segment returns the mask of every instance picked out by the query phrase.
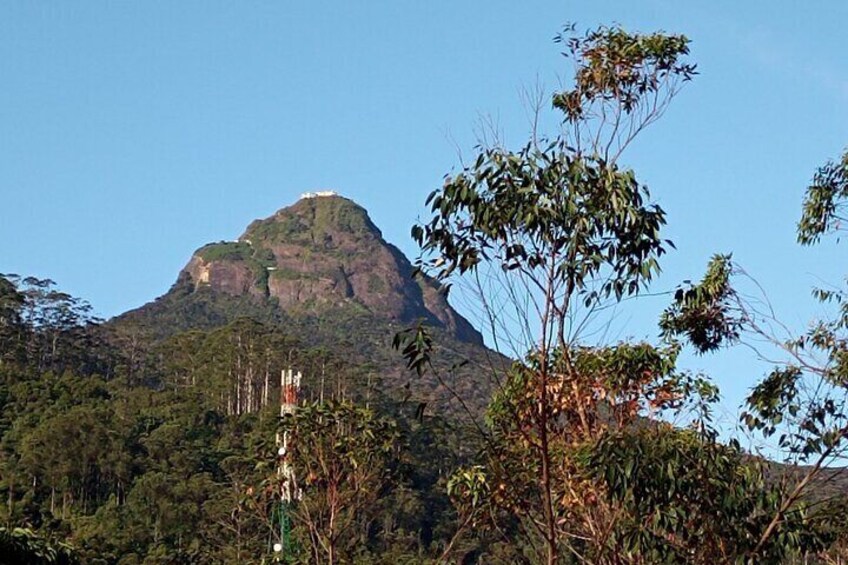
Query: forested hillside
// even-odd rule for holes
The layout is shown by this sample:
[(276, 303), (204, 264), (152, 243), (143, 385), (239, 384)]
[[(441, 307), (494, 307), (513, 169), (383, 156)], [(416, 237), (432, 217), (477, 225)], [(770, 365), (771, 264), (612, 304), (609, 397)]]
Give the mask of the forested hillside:
[[(265, 220), (254, 222), (240, 241), (206, 245), (196, 253), (167, 295), (105, 323), (91, 317), (88, 303), (59, 291), (52, 281), (11, 275), (3, 277), (4, 425), (2, 429), (6, 524), (32, 526), (54, 539), (71, 540), (83, 562), (261, 562), (271, 557), (279, 535), (273, 492), (282, 371), (292, 369), (302, 372), (303, 427), (338, 418), (347, 438), (373, 428), (377, 443), (355, 441), (345, 458), (376, 457), (363, 499), (344, 503), (347, 525), (333, 542), (342, 558), (387, 563), (403, 555), (414, 562), (436, 552), (451, 536), (451, 508), (445, 488), (447, 473), (472, 456), (480, 440), (468, 430), (481, 423), (490, 385), (472, 378), (478, 368), (507, 363), (507, 359), (484, 348), (479, 334), (447, 304), (431, 280), (414, 281), (410, 262), (385, 242), (361, 206), (336, 196), (303, 200)], [(420, 321), (440, 340), (433, 358), (439, 374), (415, 379), (391, 345), (397, 331)], [(300, 444), (303, 469), (323, 441), (331, 441), (324, 456), (339, 457), (339, 438), (327, 437), (326, 428)], [(318, 558), (303, 545), (304, 559)], [(286, 299), (284, 293), (310, 293)], [(297, 222), (294, 233), (283, 229)]]
[[(334, 349), (310, 347), (277, 326), (243, 317), (214, 329), (181, 331), (162, 341), (142, 341), (122, 332), (120, 326), (101, 325), (87, 315), (88, 305), (57, 290), (48, 280), (2, 278), (2, 453), (3, 523), (29, 525), (56, 539), (70, 540), (84, 563), (260, 562), (269, 556), (274, 537), (268, 481), (273, 479), (280, 397), (279, 378), (282, 368), (296, 367), (306, 375), (303, 384), (304, 414), (327, 414), (355, 428), (378, 430), (380, 446), (352, 444), (350, 457), (380, 456), (368, 496), (354, 508), (347, 508), (349, 524), (336, 542), (348, 555), (377, 560), (377, 556), (420, 555), (448, 530), (442, 518), (451, 511), (443, 488), (438, 485), (439, 477), (473, 446), (457, 444), (461, 425), (418, 411), (419, 400), (387, 395), (373, 369), (352, 365), (342, 345)], [(327, 456), (342, 456), (333, 443)], [(304, 457), (315, 455), (304, 443)]]

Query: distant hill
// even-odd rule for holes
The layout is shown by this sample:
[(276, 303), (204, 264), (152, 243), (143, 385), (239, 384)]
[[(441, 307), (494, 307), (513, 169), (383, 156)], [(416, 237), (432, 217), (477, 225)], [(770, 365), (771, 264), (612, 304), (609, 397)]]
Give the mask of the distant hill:
[(252, 221), (238, 240), (208, 244), (195, 251), (170, 290), (158, 299), (112, 320), (110, 324), (140, 330), (158, 340), (188, 329), (212, 329), (245, 316), (295, 334), (304, 344), (338, 349), (354, 363), (365, 366), (380, 374), (386, 387), (406, 396), (411, 392), (422, 402), (453, 406), (452, 395), (431, 374), (420, 381), (411, 378), (399, 354), (389, 347), (395, 332), (421, 321), (432, 329), (437, 345), (436, 363), (447, 380), (479, 415), (487, 403), (491, 392), (490, 377), (493, 362), (501, 366), (509, 360), (485, 348), (481, 334), (451, 306), (435, 281), (427, 277), (412, 278), (413, 266), (400, 250), (386, 241), (366, 210), (351, 200), (332, 193), (309, 194), (267, 218)]

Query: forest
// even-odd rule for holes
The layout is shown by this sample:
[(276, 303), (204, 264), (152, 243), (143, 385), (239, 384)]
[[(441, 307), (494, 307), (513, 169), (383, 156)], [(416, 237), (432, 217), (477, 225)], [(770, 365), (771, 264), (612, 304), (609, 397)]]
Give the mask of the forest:
[[(284, 307), (267, 289), (291, 289), (299, 272), (275, 268), (274, 256), (295, 240), (319, 257), (332, 251), (334, 229), (363, 246), (373, 228), (355, 210), (317, 201), (315, 217), (331, 224), (252, 223), (251, 240), (202, 248), (194, 267), (214, 275), (213, 263), (258, 276), (243, 292), (222, 292), (183, 277), (152, 308), (101, 321), (87, 301), (64, 292), (51, 279), (5, 273), (0, 283), (0, 562), (14, 564), (320, 563), (325, 564), (590, 564), (843, 563), (848, 557), (848, 476), (840, 468), (848, 443), (848, 294), (840, 286), (810, 289), (826, 315), (800, 334), (786, 340), (772, 311), (738, 287), (751, 284), (743, 267), (725, 249), (669, 294), (653, 341), (599, 341), (591, 330), (616, 304), (641, 298), (651, 287), (674, 243), (663, 236), (667, 215), (621, 156), (699, 75), (686, 35), (634, 32), (613, 24), (582, 31), (567, 25), (556, 38), (571, 80), (563, 89), (539, 96), (532, 110), (538, 116), (553, 114), (559, 126), (553, 135), (534, 129), (524, 145), (511, 149), (496, 141), (480, 145), (471, 159), (426, 198), (429, 214), (410, 228), (420, 253), (410, 274), (411, 295), (464, 293), (485, 321), (486, 349), (434, 317), (387, 322), (367, 303), (353, 302), (354, 284), (345, 269), (309, 276), (309, 304)], [(712, 417), (721, 393), (709, 377), (678, 366), (683, 350), (711, 356), (751, 343), (774, 352), (775, 366), (753, 386), (737, 421), (749, 432), (776, 442), (786, 460), (775, 461), (746, 451), (736, 440), (724, 440)], [(840, 236), (848, 197), (848, 152), (812, 171), (795, 231), (802, 247)], [(303, 374), (294, 410), (281, 415), (285, 371)], [(390, 286), (372, 276), (367, 289), (391, 305)], [(440, 392), (442, 402), (420, 394), (420, 383)], [(348, 299), (322, 299), (331, 290)], [(278, 238), (266, 248), (259, 237)]]

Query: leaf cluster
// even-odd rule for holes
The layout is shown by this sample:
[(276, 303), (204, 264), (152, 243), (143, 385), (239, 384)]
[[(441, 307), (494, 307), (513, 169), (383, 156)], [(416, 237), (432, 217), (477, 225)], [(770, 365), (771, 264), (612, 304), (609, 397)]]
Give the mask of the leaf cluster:
[(726, 344), (732, 344), (738, 340), (743, 321), (733, 311), (735, 292), (731, 285), (733, 267), (730, 255), (715, 255), (709, 263), (703, 279), (697, 284), (691, 284), (675, 292), (673, 304), (662, 313), (659, 324), (663, 336), (668, 339), (684, 335), (700, 354), (713, 351)]
[(594, 103), (614, 101), (628, 115), (651, 96), (656, 94), (670, 80), (690, 81), (696, 74), (696, 65), (685, 61), (685, 56), (689, 54), (689, 39), (682, 35), (671, 35), (660, 32), (649, 34), (638, 34), (630, 33), (618, 26), (607, 27), (603, 26), (580, 35), (575, 35), (573, 24), (555, 37), (555, 42), (564, 44), (567, 50), (563, 55), (575, 61), (576, 69), (573, 90), (555, 95), (553, 105), (563, 111), (568, 121), (577, 122), (588, 118), (587, 111)]
[[(455, 272), (460, 275), (475, 270), (481, 261), (493, 261), (505, 271), (547, 274), (557, 282), (582, 295), (587, 304), (612, 295), (618, 298), (635, 293), (659, 271), (657, 260), (671, 243), (660, 238), (659, 230), (665, 223), (665, 213), (659, 206), (649, 203), (649, 191), (638, 183), (632, 171), (622, 171), (598, 158), (577, 156), (561, 143), (553, 143), (543, 149), (528, 145), (515, 154), (498, 148), (483, 150), (474, 164), (455, 177), (449, 177), (442, 188), (432, 193), (427, 199), (432, 215), (430, 222), (412, 227), (412, 235), (428, 260), (420, 259), (418, 266), (434, 272), (439, 280), (445, 281)], [(588, 283), (602, 276), (606, 279), (597, 289)]]
[(823, 234), (839, 230), (845, 218), (844, 211), (845, 201), (848, 196), (848, 151), (840, 160), (828, 162), (817, 170), (810, 185), (807, 189), (803, 204), (802, 215), (797, 227), (798, 241), (803, 245), (811, 245), (817, 243)]
[(585, 471), (605, 485), (604, 491), (609, 500), (623, 510), (625, 518), (618, 522), (608, 541), (610, 550), (621, 552), (655, 563), (747, 563), (754, 555), (769, 562), (782, 562), (789, 557), (821, 550), (829, 540), (827, 532), (809, 518), (802, 506), (787, 516), (780, 526), (780, 531), (766, 547), (758, 547), (760, 536), (768, 521), (777, 511), (785, 494), (781, 485), (768, 482), (762, 464), (746, 457), (737, 444), (721, 445), (691, 430), (676, 430), (665, 424), (654, 428), (625, 429), (608, 434), (584, 451), (581, 462)]

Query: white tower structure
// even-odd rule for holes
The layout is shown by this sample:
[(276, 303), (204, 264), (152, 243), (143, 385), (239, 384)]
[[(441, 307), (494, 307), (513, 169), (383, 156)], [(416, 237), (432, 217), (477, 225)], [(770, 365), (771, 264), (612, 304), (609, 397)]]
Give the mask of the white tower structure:
[[(278, 475), (281, 480), (281, 500), (287, 504), (300, 499), (302, 494), (297, 485), (294, 470), (290, 461), (289, 452), (290, 441), (289, 432), (285, 431), (282, 435), (277, 434), (278, 457)], [(281, 390), (280, 418), (293, 414), (297, 407), (299, 390), (302, 377), (300, 372), (295, 373), (290, 369), (281, 371), (280, 392)]]

